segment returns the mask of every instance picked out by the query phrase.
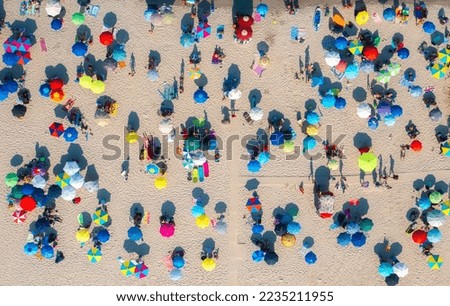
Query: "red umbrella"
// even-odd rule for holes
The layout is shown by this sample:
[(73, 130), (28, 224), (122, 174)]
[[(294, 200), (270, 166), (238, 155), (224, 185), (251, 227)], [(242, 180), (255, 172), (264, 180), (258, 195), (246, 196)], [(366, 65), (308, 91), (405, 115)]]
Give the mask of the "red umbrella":
[(51, 136), (58, 137), (60, 137), (64, 132), (64, 128), (63, 124), (55, 122), (49, 127), (50, 134), (51, 132)]
[(410, 147), (413, 151), (420, 152), (422, 149), (422, 143), (418, 140), (413, 140), (411, 144), (410, 143)]
[(13, 221), (18, 224), (21, 223), (25, 222), (26, 218), (27, 218), (26, 211), (24, 210), (16, 210), (13, 214)]
[(20, 204), (21, 208), (26, 211), (33, 211), (36, 207), (36, 201), (30, 196), (25, 196), (21, 199)]
[(341, 59), (337, 66), (334, 68), (338, 71), (342, 73), (345, 72), (345, 71), (347, 67), (347, 62), (345, 60)]
[(50, 81), (49, 85), (52, 91), (53, 90), (58, 90), (62, 89), (62, 88), (64, 84), (63, 80), (60, 78), (55, 78)]
[(113, 43), (114, 39), (113, 34), (111, 32), (107, 31), (101, 33), (99, 39), (100, 39), (100, 43), (106, 46), (111, 45)]
[(250, 16), (240, 16), (237, 21), (238, 27), (247, 28), (252, 26), (254, 22), (254, 19)]
[(173, 236), (175, 231), (175, 226), (171, 224), (167, 223), (163, 223), (160, 228), (160, 233), (162, 236), (167, 238)]
[(253, 33), (251, 28), (249, 27), (245, 28), (237, 28), (236, 32), (236, 36), (238, 40), (245, 41), (251, 39)]
[(363, 50), (363, 55), (366, 59), (370, 60), (374, 60), (378, 57), (379, 53), (377, 48), (373, 46), (365, 46)]
[(425, 231), (421, 230), (415, 230), (412, 235), (412, 239), (415, 243), (420, 244), (425, 243), (423, 242), (427, 241), (427, 233)]

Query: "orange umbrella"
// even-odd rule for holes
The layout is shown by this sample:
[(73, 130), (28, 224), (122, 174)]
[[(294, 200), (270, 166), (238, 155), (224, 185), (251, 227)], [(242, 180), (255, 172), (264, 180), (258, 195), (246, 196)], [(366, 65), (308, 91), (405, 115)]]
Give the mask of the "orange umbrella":
[(63, 91), (64, 90), (58, 89), (56, 90), (52, 90), (50, 94), (51, 100), (57, 103), (61, 102), (64, 99), (65, 95)]
[(342, 15), (338, 14), (334, 14), (332, 18), (332, 19), (335, 24), (340, 26), (341, 27), (345, 27), (345, 21)]
[(341, 59), (337, 66), (335, 66), (335, 69), (340, 72), (345, 72), (345, 71), (347, 67), (347, 62), (345, 60)]

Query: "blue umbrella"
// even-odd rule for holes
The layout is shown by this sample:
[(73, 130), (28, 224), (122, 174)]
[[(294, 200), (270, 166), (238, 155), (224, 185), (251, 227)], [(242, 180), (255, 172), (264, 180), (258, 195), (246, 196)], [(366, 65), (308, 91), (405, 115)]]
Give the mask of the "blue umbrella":
[(402, 59), (407, 59), (409, 57), (410, 53), (408, 49), (406, 48), (403, 48), (399, 49), (397, 53), (399, 58)]
[(33, 185), (29, 184), (23, 184), (22, 189), (22, 194), (25, 195), (31, 195), (33, 193), (34, 189)]
[(443, 33), (439, 31), (437, 31), (432, 34), (431, 35), (431, 43), (436, 46), (438, 46), (444, 43), (445, 41), (445, 37)]
[(260, 3), (256, 8), (256, 12), (262, 17), (265, 17), (269, 10), (269, 7), (265, 4), (264, 3)]
[(401, 106), (397, 105), (393, 105), (392, 107), (391, 105), (391, 115), (392, 115), (396, 118), (402, 116), (403, 112), (403, 110)]
[(394, 126), (396, 122), (396, 118), (391, 114), (389, 115), (388, 115), (384, 118), (384, 122), (386, 126), (390, 126), (390, 127)]
[(292, 221), (293, 223), (293, 218), (289, 213), (288, 215), (287, 213), (282, 215), (277, 219), (281, 222), (280, 223), (287, 225), (291, 223)]
[(195, 102), (201, 104), (205, 103), (209, 98), (207, 93), (201, 88), (200, 88), (194, 93), (193, 97)]
[(35, 228), (37, 232), (42, 233), (46, 232), (50, 227), (50, 221), (45, 218), (39, 218), (35, 223)]
[(351, 240), (352, 244), (356, 247), (362, 247), (366, 242), (366, 237), (362, 232), (358, 232), (354, 234), (353, 234), (351, 238)]
[(18, 83), (14, 80), (6, 80), (3, 85), (3, 89), (7, 90), (9, 93), (13, 93), (17, 91), (19, 87)]
[(61, 194), (62, 190), (60, 186), (56, 185), (51, 185), (48, 190), (47, 195), (50, 198), (57, 198), (61, 196)]
[(374, 72), (374, 62), (365, 60), (361, 62), (360, 66), (360, 70), (364, 72), (365, 73), (370, 73)]
[(45, 83), (40, 86), (39, 91), (41, 95), (42, 96), (48, 98), (50, 95), (51, 89), (49, 84), (47, 83)]
[(345, 50), (348, 46), (348, 42), (346, 38), (342, 37), (338, 37), (335, 41), (334, 44), (336, 48), (336, 49), (341, 50)]
[(257, 234), (259, 234), (263, 232), (264, 230), (264, 226), (260, 224), (257, 224), (253, 225), (252, 229), (252, 233)]
[(263, 165), (269, 162), (270, 158), (270, 153), (265, 151), (265, 152), (260, 153), (258, 156), (258, 161), (259, 161), (261, 165)]
[(78, 132), (74, 127), (70, 127), (66, 129), (63, 136), (66, 141), (69, 142), (74, 142), (78, 137)]
[(350, 234), (343, 232), (345, 233), (340, 233), (337, 237), (337, 241), (338, 245), (342, 246), (342, 247), (346, 246), (351, 243), (351, 238)]
[(324, 96), (321, 101), (322, 106), (327, 109), (331, 108), (335, 106), (336, 98), (332, 95), (328, 94)]
[(345, 99), (341, 97), (337, 97), (335, 101), (335, 105), (334, 106), (338, 109), (340, 110), (345, 108), (346, 106), (346, 101)]
[(194, 36), (188, 33), (183, 33), (180, 38), (180, 43), (183, 47), (187, 48), (193, 46), (195, 42), (195, 40)]
[(374, 117), (373, 117), (368, 120), (368, 127), (373, 130), (377, 129), (377, 128), (379, 124), (378, 119)]
[(418, 207), (422, 210), (425, 210), (431, 207), (431, 202), (428, 197), (421, 197), (417, 202)]
[(77, 56), (79, 57), (83, 57), (86, 53), (88, 49), (88, 46), (85, 44), (81, 42), (76, 42), (72, 47), (72, 53)]
[(265, 253), (264, 257), (264, 261), (269, 265), (274, 265), (278, 262), (279, 258), (277, 254), (273, 251), (268, 251), (270, 252)]
[(324, 77), (322, 76), (315, 76), (313, 77), (312, 78), (311, 83), (311, 87), (313, 87), (320, 86), (324, 84)]
[(115, 61), (120, 62), (125, 60), (126, 58), (126, 52), (122, 46), (118, 46), (116, 47), (115, 47), (111, 56)]
[(252, 160), (248, 163), (247, 167), (249, 172), (255, 173), (259, 172), (261, 168), (261, 165), (259, 161), (257, 160)]
[(41, 255), (45, 258), (49, 259), (53, 257), (54, 255), (54, 248), (49, 245), (44, 245), (41, 249)]
[(172, 260), (173, 264), (174, 267), (178, 269), (180, 269), (184, 267), (185, 265), (185, 261), (183, 257), (178, 255), (176, 256), (174, 256)]
[(252, 253), (252, 258), (253, 262), (260, 262), (264, 260), (264, 256), (265, 256), (264, 252), (260, 250), (257, 250)]
[(37, 244), (30, 242), (24, 245), (24, 252), (25, 254), (30, 256), (34, 255), (38, 252), (39, 248)]
[(13, 66), (18, 63), (19, 58), (16, 54), (8, 52), (4, 54), (3, 55), (3, 61), (5, 65), (9, 66)]
[(386, 8), (383, 12), (383, 18), (387, 21), (393, 21), (395, 18), (395, 12), (393, 8)]
[(152, 15), (156, 13), (157, 13), (157, 11), (153, 9), (147, 9), (144, 13), (144, 19), (149, 22), (150, 22), (151, 18)]
[(50, 24), (51, 28), (52, 29), (56, 31), (60, 30), (62, 27), (62, 21), (59, 19), (53, 19)]
[(44, 206), (47, 201), (49, 198), (44, 194), (44, 190), (37, 188), (36, 187), (32, 195), (35, 200), (36, 200), (38, 208)]
[(287, 232), (291, 234), (296, 235), (300, 233), (301, 229), (301, 225), (297, 222), (290, 222), (287, 227)]
[(191, 209), (191, 214), (196, 218), (206, 213), (205, 212), (205, 211), (203, 207), (199, 205), (194, 205)]
[(432, 243), (436, 243), (440, 241), (441, 241), (442, 235), (442, 234), (438, 228), (434, 228), (429, 231), (428, 230), (427, 236), (427, 240)]
[(101, 229), (97, 234), (97, 238), (99, 242), (104, 243), (108, 242), (110, 238), (110, 235), (107, 229)]
[(0, 85), (0, 102), (1, 102), (7, 99), (9, 95), (9, 93), (5, 88), (4, 90), (3, 85)]
[(423, 91), (421, 87), (417, 85), (414, 85), (416, 86), (412, 86), (409, 90), (409, 92), (413, 97), (417, 98), (420, 97), (423, 93)]
[(392, 264), (391, 264), (387, 262), (382, 262), (379, 267), (378, 269), (378, 273), (383, 277), (387, 277), (393, 273), (394, 273)]
[(389, 103), (387, 102), (382, 102), (378, 104), (377, 108), (377, 112), (379, 116), (384, 117), (385, 117), (391, 114), (391, 107)]
[(436, 29), (435, 25), (431, 22), (430, 21), (426, 21), (423, 25), (422, 27), (424, 32), (428, 34), (429, 34), (433, 33)]
[(399, 276), (394, 273), (385, 278), (385, 281), (388, 286), (394, 286), (398, 284), (399, 282)]
[(353, 222), (349, 222), (346, 227), (346, 232), (351, 235), (352, 235), (356, 233), (360, 230), (360, 228), (359, 224), (356, 224), (358, 223), (351, 221)]
[(311, 251), (309, 252), (305, 255), (305, 259), (306, 263), (310, 265), (314, 264), (317, 260), (317, 257), (315, 253)]
[(284, 142), (284, 137), (283, 133), (282, 133), (278, 131), (271, 134), (270, 138), (271, 144), (275, 146), (279, 146), (283, 144)]
[(307, 123), (314, 125), (320, 122), (320, 118), (318, 114), (316, 112), (312, 111), (307, 111), (306, 114), (305, 113)]
[(143, 238), (142, 232), (139, 227), (135, 226), (134, 227), (130, 227), (128, 231), (128, 238), (134, 241), (137, 241)]
[(357, 64), (352, 64), (348, 66), (347, 67), (345, 71), (345, 77), (348, 79), (354, 79), (358, 76), (359, 72), (359, 68)]
[(173, 269), (169, 274), (170, 279), (173, 281), (177, 281), (181, 279), (183, 275), (182, 274), (181, 270), (177, 269)]
[(303, 141), (303, 146), (305, 151), (311, 150), (315, 148), (317, 144), (316, 139), (310, 136), (307, 136)]

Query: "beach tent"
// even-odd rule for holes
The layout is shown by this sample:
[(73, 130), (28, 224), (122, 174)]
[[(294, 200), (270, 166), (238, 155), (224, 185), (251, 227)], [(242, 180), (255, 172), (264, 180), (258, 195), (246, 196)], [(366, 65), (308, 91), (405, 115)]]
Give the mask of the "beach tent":
[(333, 23), (337, 26), (343, 29), (345, 27), (346, 23), (342, 15), (338, 13), (335, 13), (332, 18)]

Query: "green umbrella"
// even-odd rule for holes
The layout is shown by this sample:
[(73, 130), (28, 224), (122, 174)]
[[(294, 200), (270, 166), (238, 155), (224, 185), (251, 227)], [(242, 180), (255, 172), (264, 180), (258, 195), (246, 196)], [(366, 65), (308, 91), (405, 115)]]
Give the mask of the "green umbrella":
[(200, 140), (193, 136), (191, 136), (185, 141), (185, 145), (188, 152), (194, 151), (200, 148)]
[(80, 13), (81, 12), (77, 12), (72, 15), (72, 22), (76, 25), (80, 25), (84, 23), (85, 19), (85, 18), (84, 14)]
[(373, 41), (374, 46), (376, 47), (380, 44), (381, 40), (381, 37), (380, 36), (376, 36)]
[(377, 166), (378, 159), (377, 158), (373, 153), (369, 152), (365, 153), (363, 153), (359, 158), (358, 160), (359, 168), (365, 172), (366, 173), (371, 173)]
[(285, 153), (293, 153), (295, 149), (295, 145), (293, 141), (292, 140), (289, 140), (285, 141), (282, 145), (282, 147)]
[(387, 70), (381, 70), (378, 75), (377, 74), (376, 80), (381, 83), (384, 84), (388, 83), (390, 80), (391, 75), (389, 71)]
[(401, 65), (397, 63), (390, 63), (388, 66), (387, 70), (388, 70), (391, 76), (395, 76), (399, 74), (401, 69)]
[(442, 200), (442, 194), (437, 191), (433, 191), (429, 196), (429, 201), (430, 199), (431, 203), (436, 204), (440, 203)]
[(206, 122), (205, 118), (195, 118), (193, 121), (194, 126), (198, 128), (200, 128), (204, 127), (204, 126)]
[(21, 199), (23, 196), (22, 190), (22, 186), (18, 185), (17, 185), (13, 187), (11, 191), (11, 196), (16, 199)]
[(5, 178), (5, 184), (9, 187), (13, 187), (17, 184), (19, 180), (18, 176), (14, 173), (8, 173)]
[(366, 232), (370, 231), (373, 227), (373, 225), (374, 225), (372, 220), (368, 218), (365, 218), (361, 220), (359, 224), (361, 230), (365, 232)]

